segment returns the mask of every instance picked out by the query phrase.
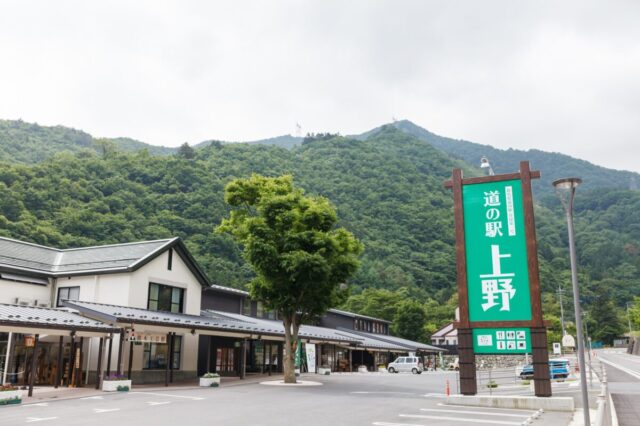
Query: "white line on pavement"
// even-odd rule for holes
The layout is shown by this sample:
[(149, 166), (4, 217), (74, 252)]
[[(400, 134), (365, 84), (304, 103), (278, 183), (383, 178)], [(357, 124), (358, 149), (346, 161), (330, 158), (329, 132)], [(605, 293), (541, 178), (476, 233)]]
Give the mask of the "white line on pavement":
[(355, 391), (349, 393), (354, 394), (393, 394), (412, 395), (417, 395), (414, 393), (406, 392), (402, 392), (382, 391)]
[(23, 407), (28, 407), (35, 406), (42, 407), (46, 407), (50, 404), (46, 403), (33, 403), (31, 404), (24, 404)]
[(373, 422), (372, 424), (376, 426), (425, 426), (423, 425), (416, 424), (410, 423), (398, 423), (380, 422)]
[[(514, 411), (532, 414), (540, 410), (531, 410), (515, 408), (509, 408), (487, 407), (482, 407), (483, 410), (489, 410), (510, 411)], [(436, 405), (447, 407), (454, 407), (458, 409), (464, 409), (461, 413), (469, 409), (476, 409), (479, 407), (459, 405), (443, 403), (439, 403)]]
[(640, 381), (640, 373), (639, 373), (635, 371), (605, 359), (601, 358), (599, 362), (603, 362), (628, 374), (635, 378), (639, 379)]
[(94, 413), (102, 413), (118, 411), (120, 410), (119, 408), (105, 409), (100, 409), (96, 408), (95, 410), (94, 408)]
[(104, 398), (101, 396), (92, 396), (88, 397), (80, 398), (82, 400), (101, 400)]
[(26, 421), (25, 422), (27, 423), (52, 420), (59, 418), (57, 417), (40, 418), (32, 417), (28, 417)]
[(129, 393), (136, 394), (149, 395), (167, 397), (181, 398), (195, 400), (203, 400), (206, 398), (202, 397), (195, 397), (191, 396), (175, 395), (170, 394), (158, 393), (144, 392), (135, 391)]
[(482, 423), (494, 424), (507, 425), (514, 425), (521, 426), (523, 422), (514, 422), (494, 420), (490, 420), (474, 419), (458, 417), (442, 416), (416, 415), (406, 414), (401, 414), (398, 416), (409, 418), (423, 419), (442, 420), (446, 420), (459, 422)]
[(499, 413), (480, 411), (466, 411), (462, 412), (459, 410), (437, 409), (431, 409), (421, 408), (420, 411), (431, 412), (438, 412), (447, 413), (462, 414), (460, 413), (468, 414), (472, 414), (492, 416), (515, 417), (526, 418), (530, 417), (530, 414), (517, 414)]
[(147, 401), (147, 404), (149, 404), (149, 406), (153, 406), (169, 404), (171, 402), (169, 401), (157, 402), (151, 401)]

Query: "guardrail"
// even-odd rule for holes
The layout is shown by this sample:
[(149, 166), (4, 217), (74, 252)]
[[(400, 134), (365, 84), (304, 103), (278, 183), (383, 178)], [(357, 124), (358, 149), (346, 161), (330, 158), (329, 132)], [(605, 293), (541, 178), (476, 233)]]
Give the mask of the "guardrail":
[(597, 400), (597, 408), (595, 422), (594, 421), (595, 426), (618, 426), (617, 414), (613, 402), (610, 391), (609, 393), (606, 371), (601, 363), (600, 366), (600, 374), (598, 374), (601, 384), (601, 390)]

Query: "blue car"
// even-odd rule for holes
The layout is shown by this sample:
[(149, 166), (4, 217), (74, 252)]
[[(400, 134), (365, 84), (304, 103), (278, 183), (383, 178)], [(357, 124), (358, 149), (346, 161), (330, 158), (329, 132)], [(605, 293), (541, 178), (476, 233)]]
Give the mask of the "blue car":
[[(558, 358), (549, 360), (550, 375), (551, 379), (566, 378), (570, 375), (569, 359)], [(529, 364), (524, 366), (520, 374), (520, 379), (533, 379), (533, 364)]]

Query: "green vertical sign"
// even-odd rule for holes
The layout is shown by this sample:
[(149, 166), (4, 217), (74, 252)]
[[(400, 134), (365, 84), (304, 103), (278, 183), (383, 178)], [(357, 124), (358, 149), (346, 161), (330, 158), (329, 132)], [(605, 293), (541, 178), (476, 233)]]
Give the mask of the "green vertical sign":
[(526, 321), (532, 319), (529, 284), (528, 265), (521, 181), (517, 179), (511, 180), (463, 185), (463, 204), (467, 273), (467, 284), (469, 311), (469, 320), (473, 322), (494, 321)]

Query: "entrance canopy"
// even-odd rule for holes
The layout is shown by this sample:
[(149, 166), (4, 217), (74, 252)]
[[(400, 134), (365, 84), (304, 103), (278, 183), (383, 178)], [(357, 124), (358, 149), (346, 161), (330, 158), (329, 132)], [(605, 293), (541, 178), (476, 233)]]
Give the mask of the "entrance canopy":
[(67, 335), (71, 332), (75, 332), (79, 336), (95, 336), (102, 337), (111, 333), (116, 333), (121, 330), (98, 320), (87, 318), (65, 309), (48, 308), (7, 304), (0, 304), (0, 332), (11, 332), (27, 334)]

